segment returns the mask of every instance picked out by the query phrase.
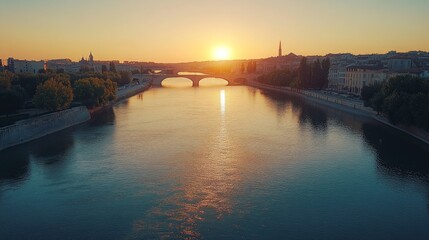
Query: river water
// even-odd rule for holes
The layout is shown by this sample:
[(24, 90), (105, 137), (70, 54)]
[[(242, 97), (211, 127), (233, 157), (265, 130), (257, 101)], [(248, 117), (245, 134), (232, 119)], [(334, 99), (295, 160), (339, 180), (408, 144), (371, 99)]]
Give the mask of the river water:
[(429, 149), (409, 137), (373, 121), (291, 97), (243, 86), (218, 86), (193, 88), (154, 88), (114, 106), (91, 122), (0, 153), (0, 239), (258, 239), (429, 239)]

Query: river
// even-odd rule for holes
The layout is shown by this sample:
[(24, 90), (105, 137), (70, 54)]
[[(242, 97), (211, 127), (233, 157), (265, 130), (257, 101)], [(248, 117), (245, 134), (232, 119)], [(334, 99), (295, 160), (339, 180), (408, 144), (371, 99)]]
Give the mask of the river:
[(116, 105), (91, 122), (0, 153), (0, 239), (284, 239), (428, 239), (429, 233), (429, 149), (410, 137), (371, 120), (328, 108), (293, 97), (242, 86), (217, 86), (215, 87), (153, 88)]

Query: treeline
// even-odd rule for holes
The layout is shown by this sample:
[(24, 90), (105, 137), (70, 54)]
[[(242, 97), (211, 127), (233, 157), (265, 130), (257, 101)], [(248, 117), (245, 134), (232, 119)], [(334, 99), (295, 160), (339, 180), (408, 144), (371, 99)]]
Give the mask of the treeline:
[(68, 74), (62, 73), (58, 74), (54, 73), (28, 74), (15, 74), (8, 72), (0, 73), (0, 114), (9, 114), (23, 108), (35, 107), (52, 111), (60, 110), (68, 108), (73, 101), (78, 102), (89, 107), (99, 106), (115, 99), (117, 87), (131, 82), (131, 75), (126, 72), (121, 72), (117, 73), (108, 71), (104, 73), (97, 73), (91, 72), (72, 74)]
[(307, 59), (304, 57), (301, 61), (298, 69), (294, 70), (285, 69), (283, 70), (274, 70), (268, 73), (262, 75), (257, 78), (258, 81), (262, 83), (277, 86), (286, 86), (303, 89), (322, 89), (328, 86), (328, 79), (330, 64), (329, 58), (326, 58), (321, 61), (318, 59), (312, 63), (307, 63)]
[(364, 87), (362, 90), (362, 98), (366, 106), (370, 106), (379, 113), (386, 115), (392, 123), (397, 124), (411, 125), (419, 127), (429, 132), (429, 81), (417, 77), (413, 77), (408, 75), (409, 76), (398, 76), (382, 83)]
[(297, 83), (298, 71), (282, 70), (275, 70), (266, 74), (260, 75), (257, 79), (258, 82), (270, 85), (279, 86), (297, 87)]
[(328, 79), (330, 64), (330, 59), (326, 58), (321, 61), (318, 59), (312, 63), (307, 63), (307, 60), (304, 56), (301, 61), (298, 71), (298, 87), (302, 89), (322, 89), (328, 86)]

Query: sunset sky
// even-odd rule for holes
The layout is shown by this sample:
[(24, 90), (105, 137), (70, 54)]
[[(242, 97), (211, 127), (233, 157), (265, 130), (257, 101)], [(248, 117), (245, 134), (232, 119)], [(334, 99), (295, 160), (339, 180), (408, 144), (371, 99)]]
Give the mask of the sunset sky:
[(12, 56), (19, 59), (40, 59), (69, 58), (76, 61), (92, 51), (96, 60), (125, 60), (171, 62), (213, 60), (213, 50), (222, 46), (231, 50), (230, 57), (234, 59), (259, 58), (277, 55), (278, 42), (282, 40), (284, 53), (293, 52), (297, 54), (310, 55), (345, 52), (358, 53), (384, 53), (390, 50), (404, 51), (413, 50), (429, 50), (429, 0), (244, 0), (59, 0), (0, 0), (0, 16), (2, 24), (0, 34), (0, 58), (5, 59)]

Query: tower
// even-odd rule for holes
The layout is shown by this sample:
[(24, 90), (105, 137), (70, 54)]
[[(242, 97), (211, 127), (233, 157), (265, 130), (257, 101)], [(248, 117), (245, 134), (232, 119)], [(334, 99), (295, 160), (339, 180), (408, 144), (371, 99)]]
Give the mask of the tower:
[(279, 57), (283, 56), (282, 55), (282, 44), (280, 40), (279, 47)]
[(90, 52), (89, 59), (88, 58), (89, 63), (93, 63), (93, 59), (94, 61), (93, 57), (92, 52)]

